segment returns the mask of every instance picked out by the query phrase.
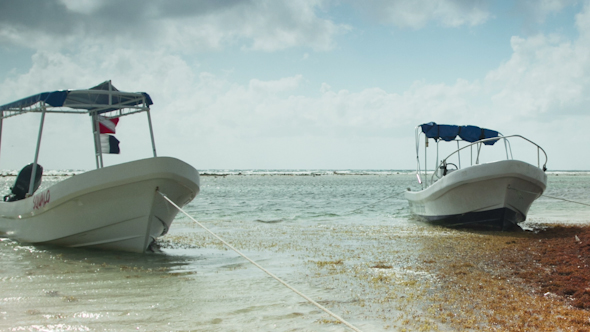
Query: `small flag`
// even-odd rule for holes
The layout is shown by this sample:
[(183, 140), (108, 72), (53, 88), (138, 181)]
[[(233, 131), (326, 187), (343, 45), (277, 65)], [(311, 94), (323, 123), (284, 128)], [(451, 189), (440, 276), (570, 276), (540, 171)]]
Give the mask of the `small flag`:
[(100, 134), (115, 134), (116, 126), (119, 122), (119, 118), (108, 118), (101, 116), (98, 117)]
[(101, 144), (101, 149), (102, 153), (115, 154), (120, 154), (119, 141), (120, 140), (116, 139), (114, 135), (105, 134), (101, 134), (100, 136)]

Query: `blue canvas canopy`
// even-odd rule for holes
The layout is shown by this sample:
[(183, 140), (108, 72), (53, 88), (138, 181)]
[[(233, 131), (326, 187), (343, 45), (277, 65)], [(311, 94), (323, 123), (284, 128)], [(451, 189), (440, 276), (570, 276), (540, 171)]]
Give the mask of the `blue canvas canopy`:
[[(431, 122), (420, 125), (422, 131), (427, 138), (432, 138), (437, 141), (439, 140), (450, 141), (454, 140), (458, 137), (463, 140), (469, 142), (474, 142), (483, 139), (499, 137), (499, 132), (470, 125), (463, 126), (451, 125), (442, 125)], [(498, 140), (490, 140), (483, 143), (487, 145), (492, 145)]]
[(45, 92), (24, 98), (11, 103), (0, 106), (0, 111), (22, 109), (33, 106), (38, 103), (43, 103), (45, 107), (68, 107), (76, 109), (83, 109), (100, 113), (109, 112), (118, 109), (143, 105), (148, 106), (153, 104), (149, 95), (144, 92), (135, 93), (121, 92), (113, 86), (110, 81), (106, 81), (88, 90), (66, 90), (49, 92)]

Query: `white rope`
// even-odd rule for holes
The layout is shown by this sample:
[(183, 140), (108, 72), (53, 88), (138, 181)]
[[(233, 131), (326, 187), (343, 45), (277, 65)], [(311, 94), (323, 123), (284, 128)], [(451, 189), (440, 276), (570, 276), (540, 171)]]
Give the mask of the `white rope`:
[(588, 206), (590, 206), (590, 204), (579, 202), (562, 198), (558, 197), (551, 196), (543, 194), (543, 196), (550, 198), (564, 201), (574, 203), (583, 205)]
[[(588, 206), (590, 206), (590, 204), (585, 203), (576, 201), (570, 200), (563, 198), (542, 194), (542, 196), (553, 199), (560, 200), (577, 204)], [(532, 192), (514, 188), (511, 188), (509, 185), (508, 189), (509, 189), (526, 193), (536, 195), (537, 193)]]
[(294, 288), (258, 264), (243, 254), (238, 250), (192, 217), (186, 212), (172, 201), (168, 197), (158, 190), (158, 193), (171, 204), (186, 216), (189, 218), (202, 228), (208, 232), (228, 247), (244, 258), (267, 274), (279, 282), (299, 295), (314, 305), (339, 321), (353, 330), (359, 332), (363, 332), (352, 325), (339, 316), (329, 310)]
[(398, 195), (399, 194), (396, 194), (389, 196), (377, 201), (367, 205), (361, 207), (351, 211), (346, 214), (352, 214), (360, 210), (364, 209), (368, 207), (373, 206), (381, 202), (389, 199), (394, 197)]

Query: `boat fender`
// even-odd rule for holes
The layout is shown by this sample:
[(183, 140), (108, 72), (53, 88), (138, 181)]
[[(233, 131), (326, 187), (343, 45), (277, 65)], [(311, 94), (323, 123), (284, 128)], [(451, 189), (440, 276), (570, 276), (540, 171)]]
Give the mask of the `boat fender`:
[[(25, 198), (29, 190), (33, 167), (32, 163), (25, 166), (19, 173), (16, 179), (13, 187), (11, 187), (11, 194), (4, 196), (4, 201), (10, 202), (13, 201), (17, 201)], [(35, 175), (33, 191), (34, 192), (40, 187), (43, 170), (43, 167), (37, 163), (37, 170)]]

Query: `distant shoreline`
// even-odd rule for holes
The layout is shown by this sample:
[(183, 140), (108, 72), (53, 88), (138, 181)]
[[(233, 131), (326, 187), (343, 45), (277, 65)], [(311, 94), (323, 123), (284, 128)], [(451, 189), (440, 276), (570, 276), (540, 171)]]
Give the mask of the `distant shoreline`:
[[(241, 169), (231, 170), (200, 170), (199, 174), (204, 177), (251, 176), (343, 176), (348, 176), (355, 175), (359, 176), (376, 175), (412, 175), (417, 172), (414, 170), (381, 170), (377, 169), (373, 170), (368, 169), (364, 170), (324, 170), (312, 169), (306, 170), (302, 169), (298, 170), (262, 169), (251, 169), (247, 170)], [(557, 176), (561, 175), (576, 176), (590, 176), (590, 170), (556, 170), (545, 172), (549, 176)], [(87, 172), (87, 170), (45, 170), (43, 176), (57, 176), (62, 177), (73, 176)], [(0, 177), (14, 177), (18, 175), (19, 170), (4, 170), (0, 172)]]

